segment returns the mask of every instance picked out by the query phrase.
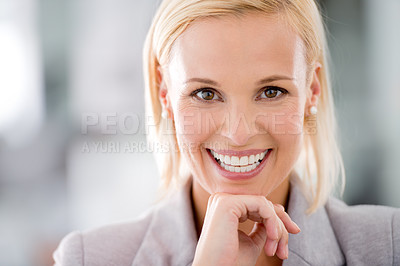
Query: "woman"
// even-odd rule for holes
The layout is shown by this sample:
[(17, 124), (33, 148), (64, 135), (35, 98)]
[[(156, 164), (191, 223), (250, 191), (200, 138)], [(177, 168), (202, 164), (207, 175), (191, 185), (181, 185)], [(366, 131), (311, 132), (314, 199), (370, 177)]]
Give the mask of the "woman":
[(134, 222), (112, 225), (82, 233), (78, 232), (70, 233), (62, 242), (54, 257), (58, 265), (344, 265), (400, 265), (400, 212), (394, 208), (371, 206), (348, 207), (342, 202), (329, 196), (343, 167), (336, 141), (332, 94), (329, 82), (326, 58), (327, 52), (323, 26), (318, 9), (313, 0), (218, 0), (165, 0), (161, 4), (147, 38), (144, 57), (148, 114), (161, 119), (149, 139), (169, 145), (169, 153), (159, 153), (159, 159), (164, 187), (171, 195)]

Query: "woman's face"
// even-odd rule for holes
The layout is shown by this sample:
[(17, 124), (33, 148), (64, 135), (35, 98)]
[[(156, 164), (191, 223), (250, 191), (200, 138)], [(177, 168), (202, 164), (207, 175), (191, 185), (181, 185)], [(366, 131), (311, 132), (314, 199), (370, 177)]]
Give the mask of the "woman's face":
[(161, 97), (167, 105), (173, 116), (178, 144), (196, 183), (209, 193), (224, 192), (235, 194), (255, 194), (267, 196), (285, 180), (292, 169), (299, 155), (302, 145), (304, 117), (313, 93), (312, 86), (316, 84), (311, 71), (310, 82), (307, 81), (307, 67), (305, 59), (305, 48), (301, 38), (277, 17), (266, 17), (255, 13), (238, 18), (231, 16), (196, 20), (174, 43), (170, 61), (162, 75), (166, 85), (161, 88)]

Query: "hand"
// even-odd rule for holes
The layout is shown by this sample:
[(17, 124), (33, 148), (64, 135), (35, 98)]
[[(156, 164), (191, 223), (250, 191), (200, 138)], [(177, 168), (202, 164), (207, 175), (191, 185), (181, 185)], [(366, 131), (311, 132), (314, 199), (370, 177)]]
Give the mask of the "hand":
[[(248, 195), (235, 195), (224, 193), (217, 193), (210, 196), (201, 234), (196, 250), (193, 265), (255, 265), (260, 254), (263, 250), (267, 256), (274, 256), (275, 254), (281, 259), (286, 259), (288, 256), (288, 233), (296, 234), (300, 232), (299, 227), (295, 224), (284, 210), (283, 206), (274, 204), (262, 196)], [(239, 223), (246, 221), (248, 219), (256, 222), (250, 234), (249, 235), (238, 229)]]

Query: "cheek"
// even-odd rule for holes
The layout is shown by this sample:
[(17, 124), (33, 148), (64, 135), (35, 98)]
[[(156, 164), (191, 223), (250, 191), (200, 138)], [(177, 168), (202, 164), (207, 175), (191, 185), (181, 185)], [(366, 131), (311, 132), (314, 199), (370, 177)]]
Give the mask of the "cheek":
[(178, 103), (174, 117), (175, 121), (175, 125), (178, 141), (182, 145), (190, 145), (197, 148), (204, 143), (205, 143), (212, 137), (215, 132), (216, 128), (216, 123), (214, 115), (206, 109)]
[(268, 112), (267, 115), (263, 114), (258, 116), (256, 122), (259, 128), (263, 129), (264, 133), (269, 134), (274, 140), (275, 144), (279, 150), (287, 149), (296, 150), (300, 149), (303, 137), (304, 109), (304, 104), (300, 101), (294, 99), (287, 102), (275, 110)]
[(289, 153), (295, 157), (297, 157), (297, 154), (300, 152), (303, 140), (303, 126), (302, 128), (303, 115), (299, 113), (295, 112), (296, 113), (289, 113), (281, 119), (281, 128), (277, 127), (278, 130), (276, 131), (274, 136), (279, 142), (279, 147), (278, 151), (281, 150), (281, 152), (285, 153), (285, 156), (290, 157), (287, 153)]

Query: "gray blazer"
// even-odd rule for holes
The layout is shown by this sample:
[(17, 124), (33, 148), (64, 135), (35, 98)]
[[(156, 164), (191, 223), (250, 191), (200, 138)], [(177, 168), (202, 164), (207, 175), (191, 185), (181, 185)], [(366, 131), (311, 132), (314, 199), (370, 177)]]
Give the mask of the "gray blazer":
[[(380, 206), (363, 205), (350, 207), (338, 199), (330, 198), (324, 207), (319, 209), (311, 215), (306, 215), (307, 202), (296, 180), (292, 177), (288, 212), (291, 218), (298, 224), (302, 231), (296, 235), (290, 235), (289, 242), (289, 257), (282, 265), (395, 265), (400, 266), (400, 209)], [(115, 224), (84, 232), (72, 232), (63, 239), (53, 256), (57, 265), (71, 266), (88, 265), (120, 265), (191, 265), (194, 257), (197, 241), (197, 237), (191, 203), (191, 182), (190, 178), (178, 193), (154, 207), (137, 219), (128, 222)]]

